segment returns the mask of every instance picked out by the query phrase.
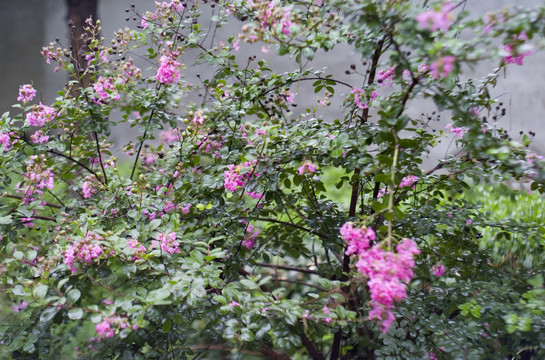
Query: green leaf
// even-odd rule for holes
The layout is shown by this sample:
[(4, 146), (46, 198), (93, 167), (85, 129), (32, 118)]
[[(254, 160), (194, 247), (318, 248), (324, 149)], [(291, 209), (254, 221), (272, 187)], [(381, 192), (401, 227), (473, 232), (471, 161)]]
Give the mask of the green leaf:
[(48, 287), (47, 285), (41, 284), (34, 288), (33, 293), (34, 296), (40, 299), (43, 299), (47, 295)]
[(74, 309), (69, 310), (68, 315), (69, 318), (73, 320), (77, 320), (82, 318), (83, 314), (83, 313), (82, 309), (78, 308)]
[(77, 302), (81, 295), (81, 292), (77, 289), (71, 289), (66, 295), (66, 297), (71, 304), (75, 304)]

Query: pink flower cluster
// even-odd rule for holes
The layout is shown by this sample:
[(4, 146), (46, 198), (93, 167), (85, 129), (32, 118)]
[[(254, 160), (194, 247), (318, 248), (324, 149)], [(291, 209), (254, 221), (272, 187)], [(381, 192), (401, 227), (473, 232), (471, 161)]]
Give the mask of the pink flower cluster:
[(92, 99), (97, 104), (107, 104), (111, 100), (116, 101), (120, 99), (120, 95), (116, 88), (114, 84), (115, 79), (111, 78), (103, 78), (101, 75), (93, 87), (98, 97)]
[(455, 134), (458, 138), (462, 138), (469, 130), (468, 128), (464, 127), (454, 127), (452, 123), (450, 123), (446, 125), (445, 129), (450, 129), (450, 133), (451, 133)]
[(414, 184), (418, 181), (418, 177), (417, 177), (413, 175), (408, 175), (402, 179), (399, 185), (400, 188), (405, 187), (412, 187), (414, 190)]
[(179, 248), (179, 244), (176, 240), (177, 236), (175, 232), (172, 232), (168, 234), (159, 233), (159, 234), (154, 241), (153, 239), (151, 248), (160, 248), (162, 252), (166, 252), (171, 255), (175, 253), (181, 253)]
[(346, 255), (356, 254), (358, 255), (364, 251), (369, 248), (371, 242), (376, 240), (376, 235), (373, 229), (369, 228), (354, 228), (352, 222), (347, 222), (341, 227), (340, 232), (341, 235), (348, 246), (345, 252)]
[(446, 269), (445, 266), (439, 263), (438, 263), (434, 265), (430, 270), (434, 276), (439, 277), (440, 277), (443, 275), (444, 275)]
[(156, 78), (158, 82), (163, 84), (168, 85), (172, 83), (177, 83), (181, 76), (180, 72), (177, 68), (181, 65), (176, 59), (179, 54), (166, 51), (161, 57), (160, 61), (160, 65), (157, 71)]
[(56, 109), (44, 105), (40, 102), (37, 106), (35, 106), (33, 110), (27, 114), (26, 119), (30, 126), (34, 126), (39, 127), (43, 126), (46, 123), (55, 119), (57, 115)]
[(246, 247), (249, 250), (251, 250), (255, 244), (255, 240), (260, 233), (260, 232), (259, 228), (255, 228), (252, 224), (248, 224), (247, 228), (246, 229), (247, 234), (242, 242), (242, 246)]
[(414, 255), (420, 253), (414, 241), (406, 238), (402, 243), (396, 246), (396, 253), (385, 251), (380, 247), (376, 245), (360, 255), (356, 267), (360, 273), (366, 275), (369, 279), (368, 284), (371, 295), (371, 310), (369, 316), (370, 320), (376, 320), (380, 322), (382, 331), (387, 332), (395, 318), (392, 311), (394, 307), (394, 302), (398, 302), (406, 298), (406, 286), (405, 282), (409, 282), (414, 275), (412, 270), (415, 266)]
[(17, 142), (17, 139), (11, 140), (11, 136), (14, 135), (14, 132), (12, 132), (4, 133), (0, 132), (0, 144), (4, 145), (4, 150), (6, 151), (10, 150), (13, 144)]
[(441, 9), (437, 11), (433, 9), (426, 11), (417, 15), (416, 20), (419, 24), (420, 28), (424, 29), (428, 29), (432, 31), (438, 30), (447, 31), (452, 23), (454, 17), (450, 13), (454, 8), (454, 6), (448, 2), (444, 2)]
[(316, 165), (311, 162), (306, 162), (298, 168), (298, 174), (301, 175), (305, 174), (306, 173), (311, 174), (316, 172)]
[(83, 262), (88, 263), (102, 255), (104, 251), (100, 242), (103, 242), (103, 237), (91, 231), (86, 234), (85, 238), (80, 241), (73, 241), (72, 244), (67, 247), (63, 254), (64, 258), (64, 264), (70, 269), (72, 273), (78, 272), (74, 264)]
[(395, 73), (396, 67), (394, 66), (388, 69), (382, 69), (378, 71), (377, 76), (377, 81), (383, 86), (391, 86), (392, 82), (395, 77)]
[(524, 57), (531, 55), (535, 52), (532, 50), (525, 52), (518, 53), (520, 52), (514, 50), (520, 45), (524, 43), (528, 38), (525, 32), (522, 32), (518, 35), (514, 35), (514, 42), (502, 46), (502, 49), (510, 53), (504, 59), (505, 63), (510, 64), (514, 64), (523, 65), (523, 61)]
[(219, 160), (220, 156), (219, 150), (223, 147), (223, 145), (225, 142), (223, 136), (220, 136), (219, 139), (213, 134), (209, 135), (206, 135), (203, 140), (198, 140), (196, 144), (198, 147), (198, 149), (207, 154), (210, 154), (215, 151), (215, 155)]
[(245, 163), (237, 165), (230, 165), (228, 170), (224, 171), (224, 185), (225, 189), (231, 192), (235, 192), (239, 188), (243, 187), (253, 174), (256, 163), (257, 165), (257, 161), (255, 158), (254, 160), (245, 162)]
[[(278, 26), (282, 34), (289, 35), (291, 34), (293, 24), (292, 21), (292, 10), (288, 7), (281, 7), (277, 6), (274, 0), (248, 0), (247, 5), (252, 9), (254, 14), (256, 14), (255, 20), (258, 24), (258, 26), (252, 29), (251, 33), (246, 39), (246, 41), (253, 42), (263, 38), (264, 33), (268, 30), (274, 32)], [(246, 25), (242, 30), (246, 31), (247, 27)]]
[(39, 130), (38, 129), (31, 137), (31, 138), (34, 143), (38, 143), (43, 144), (47, 142), (49, 140), (49, 136), (44, 133), (43, 131)]
[(19, 91), (19, 95), (17, 99), (18, 101), (22, 101), (23, 103), (27, 103), (31, 101), (35, 96), (36, 94), (36, 90), (31, 86), (33, 85), (25, 84), (20, 87)]
[(141, 27), (145, 30), (149, 25), (149, 21), (153, 21), (159, 19), (162, 24), (166, 24), (170, 19), (172, 19), (178, 15), (184, 10), (184, 6), (181, 1), (177, 0), (173, 0), (169, 3), (165, 2), (166, 1), (161, 2), (155, 1), (157, 9), (155, 13), (148, 12), (142, 17), (141, 22)]
[(360, 97), (364, 98), (364, 99), (368, 97), (363, 89), (358, 88), (354, 87), (351, 92), (354, 96), (354, 101), (356, 106), (361, 109), (367, 109), (370, 103), (378, 97), (378, 93), (377, 92), (373, 90), (368, 101), (364, 102), (361, 101)]
[(370, 247), (370, 243), (375, 240), (375, 234), (372, 229), (364, 228), (354, 228), (352, 223), (346, 223), (341, 227), (340, 232), (347, 245), (346, 255), (357, 254), (359, 259), (356, 264), (356, 269), (368, 278), (368, 285), (371, 295), (371, 310), (369, 314), (369, 319), (379, 321), (382, 332), (387, 332), (395, 318), (393, 314), (394, 303), (406, 299), (406, 283), (414, 277), (413, 270), (415, 263), (413, 257), (420, 252), (413, 240), (405, 239), (396, 246), (396, 253), (384, 250), (378, 243)]
[(448, 56), (444, 56), (438, 59), (430, 65), (431, 77), (434, 79), (441, 77), (446, 77), (453, 71), (456, 60), (455, 56), (450, 55)]
[(97, 192), (97, 189), (96, 189), (91, 181), (85, 181), (82, 186), (82, 190), (84, 197), (85, 198), (89, 198)]
[[(111, 316), (104, 319), (104, 320), (96, 325), (96, 330), (98, 335), (105, 337), (103, 338), (113, 337), (116, 329), (124, 329), (129, 327), (128, 319), (117, 316)], [(133, 331), (138, 329), (138, 325), (134, 324), (130, 327)]]
[(50, 169), (46, 168), (45, 159), (36, 155), (31, 156), (25, 173), (24, 174), (25, 178), (29, 180), (36, 187), (40, 189), (48, 188), (53, 190), (54, 186), (54, 174)]

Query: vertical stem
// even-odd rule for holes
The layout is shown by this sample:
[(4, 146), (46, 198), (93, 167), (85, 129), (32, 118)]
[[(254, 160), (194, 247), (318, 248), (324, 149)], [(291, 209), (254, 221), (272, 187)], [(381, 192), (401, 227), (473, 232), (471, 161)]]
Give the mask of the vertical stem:
[(388, 222), (388, 239), (387, 237), (389, 251), (393, 250), (392, 249), (392, 235), (393, 217), (393, 213), (394, 197), (395, 191), (394, 187), (395, 183), (395, 176), (396, 168), (398, 157), (399, 150), (399, 146), (396, 142), (394, 153), (394, 156), (391, 173), (391, 179), (392, 185), (390, 189), (390, 193), (388, 205), (388, 213), (390, 213), (392, 217)]

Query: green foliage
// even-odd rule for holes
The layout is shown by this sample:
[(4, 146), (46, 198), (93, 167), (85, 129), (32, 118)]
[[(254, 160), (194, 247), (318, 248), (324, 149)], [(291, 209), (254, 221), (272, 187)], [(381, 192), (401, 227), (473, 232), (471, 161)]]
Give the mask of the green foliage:
[[(43, 53), (71, 77), (49, 110), (24, 99), (0, 119), (0, 240), (3, 317), (1, 357), (17, 359), (48, 358), (109, 359), (285, 358), (452, 359), (524, 359), (544, 357), (543, 220), (540, 212), (545, 175), (541, 158), (525, 149), (532, 140), (526, 135), (519, 144), (482, 117), (501, 117), (501, 105), (488, 92), (516, 56), (528, 56), (527, 50), (544, 32), (545, 9), (506, 11), (473, 20), (467, 12), (443, 3), (367, 0), (197, 2), (158, 3), (155, 12), (130, 11), (143, 20), (141, 29), (117, 31), (113, 46), (102, 43), (99, 23), (89, 22), (85, 69), (70, 62), (80, 54), (51, 44)], [(349, 242), (338, 231), (347, 222), (376, 231), (372, 244), (396, 260), (401, 254), (392, 250), (405, 239), (413, 239), (420, 251), (406, 285), (407, 297), (394, 294), (393, 324), (385, 329), (381, 319), (370, 320), (373, 292), (357, 255), (347, 255)], [(307, 60), (320, 61), (320, 51), (337, 51), (342, 43), (358, 55), (346, 64), (351, 82), (339, 81), (325, 71), (309, 67)], [(280, 73), (257, 54), (245, 59), (236, 50), (244, 40), (246, 46), (291, 56), (293, 62)], [(457, 151), (428, 170), (423, 164), (441, 141), (451, 141)], [(138, 129), (138, 135), (127, 144), (111, 144), (107, 138), (120, 122)], [(405, 108), (418, 98), (433, 101), (436, 111), (412, 118)], [(498, 66), (481, 79), (465, 79), (468, 68), (486, 59)], [(444, 12), (439, 28), (421, 20), (421, 16)], [(223, 23), (240, 23), (240, 34), (220, 34)], [(316, 105), (300, 110), (294, 101), (316, 95)], [(189, 65), (206, 69), (194, 80), (182, 72)], [(435, 129), (439, 114), (451, 117), (448, 130)], [(530, 185), (531, 195), (506, 186), (518, 182)], [(125, 163), (112, 156), (119, 147), (130, 157)], [(444, 265), (444, 275), (432, 269)]]

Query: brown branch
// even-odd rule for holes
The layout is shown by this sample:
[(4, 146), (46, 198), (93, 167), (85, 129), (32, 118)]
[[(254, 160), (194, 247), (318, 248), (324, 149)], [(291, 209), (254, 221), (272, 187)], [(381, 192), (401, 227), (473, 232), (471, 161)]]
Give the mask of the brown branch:
[[(4, 193), (0, 196), (4, 197), (16, 199), (21, 200), (23, 200), (23, 198), (22, 196), (7, 194), (8, 193)], [(46, 206), (60, 209), (64, 207), (63, 206), (55, 204), (47, 203), (46, 201), (45, 206)]]
[(302, 268), (295, 267), (283, 265), (275, 265), (264, 263), (256, 263), (257, 266), (267, 267), (277, 269), (287, 270), (290, 271), (294, 271), (311, 274), (318, 274), (318, 272), (313, 270)]

